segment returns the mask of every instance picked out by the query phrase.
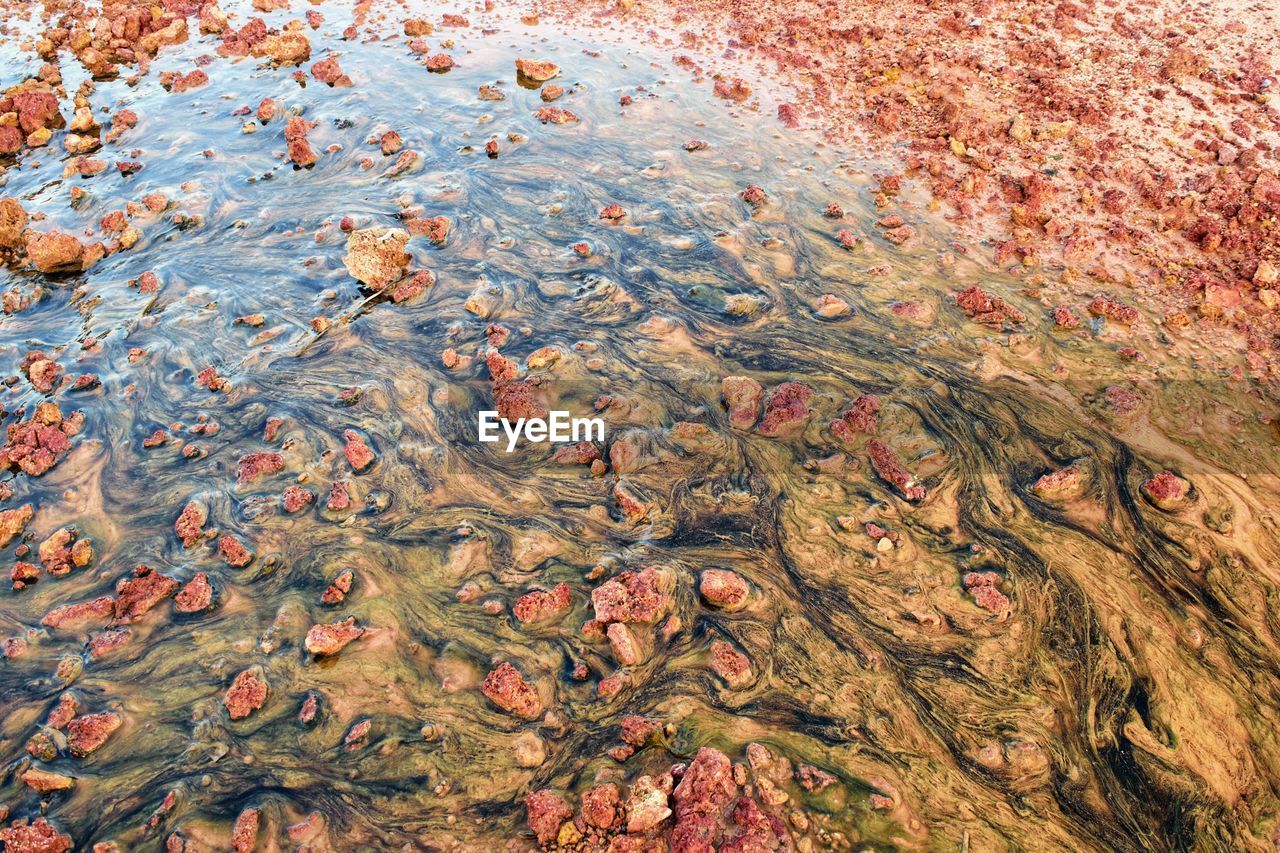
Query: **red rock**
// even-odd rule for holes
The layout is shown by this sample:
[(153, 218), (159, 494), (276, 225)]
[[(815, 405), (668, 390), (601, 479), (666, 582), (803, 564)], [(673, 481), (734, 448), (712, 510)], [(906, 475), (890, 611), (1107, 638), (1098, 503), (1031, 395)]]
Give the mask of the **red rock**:
[(751, 89), (745, 82), (736, 78), (731, 80), (721, 79), (716, 81), (713, 87), (713, 94), (718, 97), (740, 103), (746, 101), (751, 95)]
[(234, 853), (252, 853), (259, 832), (260, 814), (256, 808), (247, 808), (239, 814), (233, 826), (232, 835), (232, 844)]
[(1008, 610), (1010, 606), (1010, 600), (997, 588), (1001, 583), (1001, 577), (993, 572), (969, 572), (964, 575), (963, 584), (973, 597), (977, 604), (987, 610), (998, 613)]
[(203, 369), (197, 375), (197, 384), (213, 392), (226, 391), (230, 389), (230, 383), (224, 378), (219, 376), (216, 368), (211, 366)]
[(1052, 309), (1051, 315), (1057, 327), (1067, 329), (1071, 329), (1078, 328), (1080, 324), (1080, 318), (1072, 311), (1070, 307), (1064, 304), (1059, 304)]
[(486, 676), (482, 685), (482, 693), (503, 711), (528, 720), (536, 719), (542, 712), (542, 703), (535, 688), (525, 681), (520, 672), (509, 663), (503, 662)]
[(982, 324), (998, 328), (1011, 324), (1019, 324), (1025, 321), (1025, 315), (1019, 310), (1002, 299), (991, 295), (976, 284), (955, 295), (955, 301), (969, 317)]
[(453, 59), (449, 54), (441, 53), (429, 57), (426, 61), (426, 67), (430, 72), (439, 73), (447, 72), (453, 68), (455, 64)]
[(230, 534), (224, 534), (219, 538), (218, 545), (219, 552), (228, 564), (237, 568), (247, 565), (253, 558), (252, 553), (248, 551), (238, 539)]
[(39, 580), (40, 572), (39, 566), (20, 560), (15, 562), (10, 572), (12, 587), (15, 591), (23, 589), (30, 584)]
[(33, 507), (30, 503), (17, 508), (0, 511), (0, 548), (7, 547), (14, 537), (20, 534), (33, 515)]
[(354, 617), (350, 617), (342, 622), (315, 625), (308, 631), (303, 645), (308, 652), (316, 656), (324, 656), (335, 655), (349, 644), (363, 635), (365, 629), (356, 625)]
[(579, 117), (567, 109), (555, 106), (545, 106), (535, 110), (534, 115), (538, 120), (544, 124), (560, 124), (575, 123), (579, 121)]
[(332, 87), (348, 87), (353, 85), (351, 79), (343, 73), (336, 57), (331, 56), (313, 64), (311, 68), (312, 77)]
[(620, 725), (621, 729), (621, 739), (626, 743), (638, 747), (645, 746), (662, 728), (662, 724), (657, 720), (642, 716), (631, 715), (623, 718)]
[(428, 270), (421, 270), (414, 273), (408, 280), (397, 283), (391, 290), (391, 297), (393, 302), (400, 303), (416, 298), (434, 285), (436, 280), (435, 274)]
[(739, 610), (745, 605), (749, 592), (749, 586), (743, 578), (733, 571), (721, 569), (709, 569), (704, 571), (700, 579), (699, 592), (706, 601), (728, 612)]
[(78, 270), (84, 268), (85, 246), (73, 235), (57, 231), (45, 233), (27, 230), (26, 235), (26, 253), (34, 267), (41, 273), (51, 273)]
[(560, 447), (552, 454), (552, 462), (559, 464), (589, 464), (601, 457), (600, 450), (593, 442), (583, 441), (573, 444)]
[(518, 76), (534, 83), (543, 83), (558, 76), (560, 72), (559, 66), (549, 61), (518, 58), (515, 62)]
[(605, 783), (593, 787), (581, 796), (581, 808), (583, 819), (588, 825), (607, 830), (619, 821), (620, 792), (616, 784)]
[(902, 463), (897, 454), (887, 445), (876, 439), (872, 439), (866, 444), (873, 468), (882, 479), (895, 486), (908, 501), (924, 500), (927, 493), (926, 488), (915, 480)]
[(362, 436), (353, 430), (348, 429), (343, 432), (344, 443), (344, 454), (348, 462), (354, 470), (359, 471), (369, 466), (377, 458), (365, 442)]
[(529, 382), (515, 378), (519, 375), (519, 364), (493, 349), (486, 357), (486, 365), (490, 374), (492, 388), (495, 396), (496, 409), (500, 418), (514, 422), (522, 418), (545, 418), (548, 411), (533, 399), (533, 387)]
[(125, 645), (132, 636), (132, 631), (127, 628), (115, 628), (99, 632), (91, 635), (88, 645), (91, 658), (99, 659)]
[(1031, 491), (1039, 497), (1045, 498), (1066, 499), (1079, 495), (1084, 489), (1087, 484), (1087, 474), (1081, 465), (1073, 463), (1060, 469), (1041, 476), (1031, 487)]
[(757, 430), (760, 434), (773, 437), (789, 435), (801, 429), (811, 414), (807, 403), (814, 392), (806, 385), (796, 382), (784, 382), (771, 389), (765, 401), (765, 411)]
[(831, 421), (829, 428), (834, 436), (847, 444), (853, 443), (858, 433), (874, 435), (877, 429), (877, 416), (880, 406), (878, 397), (874, 395), (861, 395), (845, 410), (840, 419)]
[(731, 687), (740, 688), (748, 685), (753, 678), (749, 659), (730, 644), (722, 640), (714, 640), (711, 646), (711, 669)]
[(545, 788), (528, 794), (525, 799), (528, 823), (541, 845), (549, 845), (555, 841), (562, 825), (573, 816), (574, 812), (561, 794), (549, 788)]
[(31, 476), (40, 476), (54, 466), (71, 447), (70, 438), (78, 433), (83, 422), (83, 414), (79, 412), (65, 419), (59, 407), (50, 401), (39, 405), (33, 417), (26, 422), (10, 424), (7, 429), (7, 442), (0, 450), (0, 470), (17, 467)]
[(337, 481), (331, 484), (329, 495), (326, 502), (326, 508), (331, 511), (339, 511), (347, 509), (351, 506), (351, 499), (349, 493), (349, 485), (345, 482), (341, 481)]
[(253, 452), (241, 457), (237, 466), (237, 483), (243, 485), (252, 483), (264, 477), (272, 475), (282, 470), (284, 466), (284, 459), (279, 453), (269, 452)]
[(1165, 469), (1155, 476), (1145, 481), (1141, 486), (1142, 495), (1157, 508), (1167, 511), (1171, 511), (1179, 509), (1187, 503), (1190, 490), (1190, 482)]
[(41, 624), (52, 629), (77, 629), (93, 624), (105, 624), (115, 615), (115, 599), (111, 596), (101, 596), (91, 600), (58, 607), (51, 610), (43, 617)]
[(666, 779), (667, 789), (663, 788), (652, 776), (645, 775), (638, 778), (631, 787), (626, 807), (627, 819), (626, 831), (630, 834), (635, 835), (646, 833), (657, 827), (673, 813), (669, 807), (670, 779)]
[(314, 493), (303, 487), (296, 485), (290, 485), (282, 492), (282, 505), (286, 513), (294, 513), (300, 511), (312, 503), (315, 497)]
[(185, 548), (189, 548), (201, 541), (205, 537), (203, 528), (207, 520), (207, 513), (203, 506), (195, 501), (191, 501), (186, 505), (175, 523), (175, 531)]
[(14, 821), (10, 826), (0, 830), (0, 840), (8, 853), (64, 853), (71, 850), (74, 845), (71, 836), (60, 833), (43, 817), (39, 817), (29, 823), (25, 820)]
[(212, 605), (213, 589), (205, 572), (198, 572), (178, 593), (175, 598), (176, 609), (183, 613), (192, 613), (206, 610)]
[(77, 539), (77, 532), (73, 528), (65, 527), (57, 530), (39, 544), (37, 552), (40, 563), (47, 572), (54, 575), (64, 575), (70, 573), (74, 567), (84, 567), (90, 563), (94, 554), (88, 539)]
[(743, 430), (750, 429), (756, 422), (763, 393), (763, 388), (757, 381), (748, 377), (731, 376), (722, 379), (721, 392), (729, 412), (729, 420), (732, 428)]
[(403, 276), (410, 258), (404, 250), (409, 238), (407, 233), (397, 229), (367, 228), (354, 231), (348, 235), (347, 248), (343, 261), (348, 272), (360, 282), (376, 290), (385, 289), (389, 284)]
[(298, 720), (304, 725), (308, 725), (314, 721), (319, 709), (319, 697), (314, 692), (308, 694), (301, 707), (298, 716)]
[(627, 215), (625, 210), (618, 204), (610, 204), (600, 209), (599, 214), (600, 219), (608, 220), (615, 223), (623, 218)]
[(740, 197), (749, 204), (754, 207), (758, 207), (767, 203), (769, 199), (767, 195), (763, 189), (757, 185), (753, 184), (748, 184), (746, 188), (740, 193)]
[(659, 572), (654, 567), (648, 567), (639, 572), (624, 571), (592, 591), (592, 600), (596, 619), (602, 623), (617, 622), (653, 622), (662, 616), (671, 605), (671, 597), (662, 589)]
[(796, 774), (797, 781), (804, 790), (812, 792), (821, 792), (837, 781), (835, 776), (809, 764), (800, 764), (797, 769)]
[(569, 612), (572, 606), (570, 590), (566, 583), (559, 583), (551, 591), (535, 590), (519, 597), (513, 608), (513, 614), (520, 623), (536, 623), (559, 619)]
[[(38, 793), (44, 794), (72, 788), (75, 782), (74, 778), (33, 767), (24, 772), (21, 777), (22, 781)], [(13, 849), (7, 845), (6, 850)]]
[(68, 747), (72, 755), (77, 758), (83, 758), (99, 749), (106, 741), (123, 723), (123, 717), (110, 711), (77, 717), (67, 724), (67, 735)]
[(644, 655), (634, 634), (625, 624), (615, 622), (607, 626), (606, 633), (615, 659), (623, 666), (630, 666), (640, 663), (643, 659)]
[(675, 814), (676, 821), (670, 837), (671, 853), (712, 853), (722, 829), (727, 808), (737, 797), (737, 784), (733, 781), (732, 765), (724, 753), (709, 747), (701, 747), (671, 794), (676, 805)]
[(144, 565), (137, 565), (132, 578), (123, 578), (116, 584), (115, 618), (117, 623), (128, 623), (137, 621), (150, 610), (162, 601), (172, 596), (178, 591), (180, 584), (176, 579), (159, 573)]
[(244, 719), (263, 706), (268, 695), (269, 686), (254, 669), (247, 669), (237, 675), (225, 694), (223, 702), (232, 720)]
[(1106, 297), (1098, 296), (1089, 303), (1088, 308), (1091, 314), (1102, 317), (1122, 325), (1134, 325), (1142, 318), (1137, 309)]
[(58, 703), (50, 713), (46, 721), (46, 725), (54, 729), (63, 730), (78, 713), (79, 703), (71, 692), (65, 692), (59, 698)]

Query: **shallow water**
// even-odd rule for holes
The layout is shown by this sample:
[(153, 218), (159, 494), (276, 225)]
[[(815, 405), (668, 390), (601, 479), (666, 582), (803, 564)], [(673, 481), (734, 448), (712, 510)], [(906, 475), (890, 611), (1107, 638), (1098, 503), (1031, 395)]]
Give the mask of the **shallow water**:
[[(0, 601), (0, 636), (27, 636), (29, 651), (0, 666), (0, 737), (8, 770), (0, 796), (14, 818), (37, 815), (42, 798), (22, 785), (28, 742), (67, 688), (85, 712), (118, 711), (125, 723), (97, 753), (34, 763), (78, 778), (73, 790), (44, 796), (50, 820), (84, 846), (114, 838), (126, 849), (157, 849), (175, 831), (194, 849), (227, 848), (231, 822), (248, 806), (263, 810), (263, 846), (313, 811), (324, 817), (317, 848), (533, 846), (520, 800), (542, 786), (572, 791), (657, 771), (709, 744), (739, 761), (752, 741), (836, 775), (838, 786), (792, 802), (811, 816), (817, 849), (1264, 849), (1274, 836), (1280, 774), (1276, 434), (1262, 418), (1275, 409), (1245, 384), (1165, 357), (1160, 328), (1094, 321), (1073, 332), (1052, 329), (1053, 278), (1015, 280), (957, 251), (910, 193), (876, 209), (877, 165), (714, 99), (654, 50), (570, 38), (510, 22), (435, 31), (459, 67), (431, 75), (397, 38), (366, 44), (338, 40), (351, 12), (326, 6), (311, 58), (335, 51), (355, 87), (337, 90), (249, 60), (209, 64), (210, 85), (177, 95), (162, 91), (156, 71), (186, 70), (217, 46), (208, 36), (163, 53), (139, 84), (99, 83), (93, 104), (135, 109), (142, 121), (100, 157), (143, 161), (139, 174), (62, 179), (56, 148), (9, 168), (4, 192), (73, 232), (150, 191), (169, 194), (177, 207), (138, 222), (143, 239), (82, 275), (54, 280), (11, 268), (3, 288), (49, 288), (30, 308), (0, 320), (0, 344), (15, 373), (27, 350), (53, 352), (68, 374), (97, 373), (101, 388), (55, 396), (65, 412), (86, 413), (71, 453), (43, 477), (14, 476), (7, 508), (34, 503), (30, 546), (66, 524), (93, 543), (92, 565), (9, 594)], [(535, 375), (545, 405), (606, 419), (608, 472), (551, 463), (547, 447), (478, 444), (474, 414), (494, 401), (484, 360), (490, 322), (511, 330), (500, 352), (516, 360), (553, 345), (561, 358)], [(619, 670), (608, 646), (584, 639), (591, 589), (620, 569), (665, 566), (674, 580), (673, 612), (616, 698), (598, 697), (598, 682)], [(39, 622), (53, 607), (106, 595), (140, 563), (183, 581), (206, 571), (216, 593), (212, 610), (186, 615), (160, 603), (116, 649), (96, 657), (85, 644), (108, 628), (47, 630)], [(453, 223), (443, 247), (414, 236), (410, 269), (432, 269), (438, 281), (424, 296), (398, 305), (361, 288), (342, 265), (348, 239), (338, 222), (391, 226), (413, 205)], [(803, 382), (814, 390), (804, 429), (783, 438), (730, 428), (720, 391), (724, 376)], [(844, 444), (827, 427), (862, 393), (880, 398), (877, 434), (928, 489), (912, 503), (874, 473), (862, 434)], [(321, 157), (311, 170), (285, 163), (282, 117), (247, 135), (235, 110), (270, 96), (319, 124), (308, 137)], [(550, 713), (531, 723), (501, 712), (480, 693), (480, 681), (498, 661), (513, 662), (536, 687)], [(513, 59), (534, 55), (559, 62), (573, 126), (538, 123), (539, 92), (516, 85)], [(184, 549), (173, 524), (190, 500), (208, 507), (208, 529), (236, 535), (257, 556), (241, 569), (220, 560), (214, 540)], [(1012, 335), (971, 322), (951, 296), (974, 283), (1010, 300), (1030, 318)], [(574, 609), (552, 625), (522, 627), (510, 610), (520, 594), (565, 581)], [(606, 755), (628, 714), (648, 714), (674, 724), (663, 741), (620, 763)], [(700, 601), (697, 578), (707, 568), (732, 568), (752, 586), (746, 608), (729, 614)], [(370, 631), (335, 657), (316, 660), (301, 646), (308, 627), (350, 616)], [(248, 719), (230, 720), (222, 699), (235, 675), (255, 666), (271, 689)], [(1193, 499), (1173, 513), (1145, 501), (1139, 485), (1166, 467), (1192, 482)], [(1054, 501), (1030, 490), (1040, 476), (1076, 461), (1088, 472), (1081, 495)], [(750, 658), (750, 681), (733, 688), (707, 667), (717, 637)], [(962, 584), (966, 571), (996, 571), (1009, 609), (985, 610)], [(400, 177), (369, 138), (394, 128), (422, 158)], [(285, 470), (238, 486), (237, 463), (251, 451), (280, 451)], [(342, 454), (344, 429), (364, 435), (378, 461), (354, 476)], [(921, 234), (901, 249), (880, 238), (876, 219), (897, 211)], [(316, 503), (293, 515), (280, 509), (280, 492), (296, 482), (316, 493)], [(356, 579), (343, 604), (323, 606), (325, 587), (346, 567)], [(19, 377), (4, 406), (31, 410), (44, 396)], [(813, 307), (824, 293), (845, 299), (851, 315), (827, 321)], [(335, 479), (352, 483), (352, 510), (322, 507)], [(1141, 403), (1128, 415), (1107, 401), (1112, 386), (1137, 391)], [(648, 505), (640, 521), (620, 511), (617, 484)], [(531, 732), (547, 754), (536, 767), (519, 766)], [(213, 393), (195, 379), (211, 365), (231, 388)], [(129, 283), (150, 269), (163, 287), (147, 296)], [(758, 210), (737, 196), (751, 182), (769, 194)], [(6, 76), (23, 66), (12, 40), (3, 47)], [(310, 694), (321, 710), (311, 726), (296, 719)], [(613, 202), (628, 212), (615, 226), (596, 215)], [(834, 239), (842, 227), (866, 236), (853, 250)], [(479, 101), (477, 87), (497, 83), (506, 100)], [(917, 320), (891, 312), (894, 302), (919, 303)], [(1131, 343), (1147, 358), (1124, 363), (1115, 350)], [(71, 185), (90, 192), (77, 210), (67, 205)], [(284, 419), (276, 439), (263, 438), (268, 417)], [(157, 428), (172, 435), (161, 447), (142, 446)], [(451, 370), (441, 360), (449, 346), (465, 360)], [(869, 537), (867, 521), (896, 536)]]

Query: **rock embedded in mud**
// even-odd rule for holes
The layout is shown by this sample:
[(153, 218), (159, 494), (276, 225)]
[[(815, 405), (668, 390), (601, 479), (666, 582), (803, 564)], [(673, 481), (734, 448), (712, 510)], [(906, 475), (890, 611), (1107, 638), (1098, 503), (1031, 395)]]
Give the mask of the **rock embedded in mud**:
[(708, 569), (702, 573), (699, 585), (699, 591), (704, 600), (716, 607), (727, 612), (733, 612), (741, 609), (746, 604), (750, 589), (746, 581), (734, 571), (723, 569)]
[(716, 80), (713, 87), (713, 94), (718, 97), (740, 103), (750, 98), (752, 89), (742, 80), (738, 78)]
[(235, 678), (224, 696), (223, 702), (232, 720), (239, 720), (247, 717), (253, 712), (263, 707), (269, 692), (269, 687), (257, 667), (241, 671)]
[(335, 623), (314, 625), (308, 632), (304, 641), (304, 647), (310, 653), (317, 656), (328, 656), (337, 654), (349, 644), (363, 635), (365, 630), (357, 625), (353, 616), (343, 621)]
[(1171, 512), (1183, 508), (1189, 501), (1191, 487), (1189, 482), (1171, 471), (1165, 470), (1142, 483), (1141, 490), (1144, 497), (1153, 505), (1162, 510)]
[(347, 249), (343, 262), (349, 273), (362, 283), (379, 291), (405, 274), (410, 257), (405, 251), (409, 236), (404, 230), (375, 227), (354, 231), (348, 236)]
[(723, 827), (728, 806), (736, 799), (738, 788), (733, 776), (732, 765), (725, 753), (710, 747), (700, 747), (672, 793), (672, 798), (675, 802), (675, 823), (670, 836), (671, 850), (691, 853), (716, 849), (715, 843)]
[(105, 595), (86, 601), (56, 607), (45, 614), (41, 621), (42, 625), (55, 630), (62, 629), (77, 630), (92, 625), (103, 625), (115, 617), (115, 599), (111, 596)]
[(742, 199), (753, 207), (759, 207), (765, 204), (769, 201), (768, 195), (760, 186), (753, 184), (748, 184), (746, 188), (739, 194)]
[(973, 597), (976, 604), (981, 607), (994, 613), (1001, 613), (1010, 609), (1010, 601), (998, 588), (1002, 582), (1000, 576), (993, 572), (968, 572), (963, 577), (962, 581), (966, 589)]
[(1085, 490), (1088, 480), (1084, 466), (1078, 463), (1073, 463), (1062, 468), (1043, 475), (1031, 486), (1031, 492), (1038, 497), (1046, 499), (1065, 500), (1078, 496)]
[(66, 418), (58, 406), (50, 401), (39, 405), (31, 419), (25, 422), (10, 424), (7, 429), (7, 442), (0, 450), (0, 470), (17, 467), (31, 476), (40, 476), (56, 465), (71, 447), (69, 439), (79, 432), (83, 424), (83, 413), (77, 412)]
[(829, 428), (835, 438), (847, 444), (853, 444), (858, 434), (874, 435), (878, 429), (877, 418), (880, 407), (879, 397), (869, 394), (864, 394), (855, 399), (839, 418), (830, 422)]
[(1089, 312), (1095, 316), (1102, 317), (1113, 322), (1127, 326), (1136, 324), (1141, 318), (1140, 313), (1133, 307), (1104, 296), (1097, 296), (1088, 305)]
[(750, 377), (733, 376), (722, 379), (721, 391), (725, 404), (729, 410), (729, 422), (733, 429), (746, 430), (754, 426), (758, 417), (760, 405), (764, 392), (760, 383)]
[(927, 494), (926, 488), (915, 480), (902, 463), (896, 452), (886, 444), (876, 439), (870, 439), (867, 444), (867, 448), (873, 468), (882, 479), (896, 487), (905, 499), (912, 501), (923, 500)]
[(509, 663), (503, 662), (486, 676), (481, 688), (482, 692), (491, 702), (504, 711), (526, 720), (536, 719), (542, 712), (542, 703), (535, 688), (528, 683), (517, 669)]
[(770, 390), (765, 401), (765, 411), (757, 429), (760, 434), (771, 437), (781, 437), (793, 434), (803, 428), (811, 414), (808, 403), (814, 391), (808, 386), (798, 382), (783, 382)]
[(826, 319), (834, 319), (846, 317), (852, 314), (852, 308), (846, 301), (833, 294), (822, 294), (813, 307), (818, 315)]
[(719, 676), (732, 688), (739, 689), (746, 686), (752, 681), (753, 677), (749, 658), (724, 640), (714, 640), (711, 645), (711, 658), (710, 667), (715, 674)]

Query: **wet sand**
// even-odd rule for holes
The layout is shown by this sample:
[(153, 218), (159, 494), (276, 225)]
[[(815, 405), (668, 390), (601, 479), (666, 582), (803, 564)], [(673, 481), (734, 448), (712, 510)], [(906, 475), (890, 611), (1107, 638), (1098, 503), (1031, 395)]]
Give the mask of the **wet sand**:
[[(1266, 387), (1198, 355), (1144, 296), (1112, 283), (1075, 291), (1061, 277), (1001, 269), (930, 206), (930, 194), (875, 148), (844, 144), (721, 98), (663, 46), (505, 10), (226, 6), (169, 10), (121, 37), (24, 6), (0, 52), (7, 85), (27, 79), (12, 112), (25, 133), (3, 176), (7, 248), (0, 344), (9, 368), (0, 531), (15, 588), (0, 600), (0, 801), (5, 849), (1020, 850), (1274, 849), (1280, 657), (1276, 642), (1278, 441)], [(513, 417), (553, 408), (604, 419), (607, 438), (587, 445), (480, 444), (476, 412), (493, 408)]]

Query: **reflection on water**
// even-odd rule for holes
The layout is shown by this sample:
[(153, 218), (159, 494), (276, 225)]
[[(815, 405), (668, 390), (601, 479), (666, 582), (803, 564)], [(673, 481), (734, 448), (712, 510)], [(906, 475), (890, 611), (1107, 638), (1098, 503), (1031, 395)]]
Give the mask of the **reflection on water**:
[[(646, 51), (560, 39), (521, 25), (439, 29), (426, 41), (457, 66), (432, 75), (400, 39), (341, 41), (350, 10), (325, 7), (311, 59), (334, 53), (355, 86), (334, 88), (247, 60), (209, 63), (210, 85), (169, 94), (155, 71), (189, 71), (218, 44), (207, 36), (165, 52), (141, 82), (99, 82), (93, 105), (137, 111), (139, 124), (98, 156), (143, 162), (141, 172), (64, 178), (56, 147), (9, 170), (5, 193), (72, 233), (153, 192), (173, 203), (132, 217), (142, 239), (78, 276), (4, 275), (32, 304), (0, 322), (11, 373), (7, 424), (26, 422), (46, 398), (85, 421), (56, 466), (41, 477), (13, 474), (3, 509), (35, 508), (5, 555), (35, 571), (0, 603), (3, 802), (14, 819), (42, 813), (81, 844), (225, 849), (237, 815), (259, 809), (259, 846), (530, 848), (523, 797), (542, 788), (578, 794), (603, 781), (628, 787), (709, 745), (744, 763), (754, 742), (802, 769), (771, 782), (757, 751), (749, 784), (801, 849), (1263, 848), (1273, 836), (1280, 778), (1275, 440), (1246, 384), (1164, 358), (1165, 334), (1145, 318), (1132, 328), (1075, 306), (1079, 328), (1054, 327), (1055, 280), (1004, 278), (948, 244), (914, 199), (885, 192), (875, 167), (729, 112)], [(493, 407), (506, 367), (537, 404), (606, 420), (600, 462), (476, 442), (476, 411)], [(407, 271), (435, 273), (416, 293), (367, 290), (344, 267), (350, 231), (408, 226)], [(653, 567), (665, 599), (660, 614), (603, 628), (591, 592), (619, 573)], [(516, 83), (513, 59), (533, 55), (559, 62), (569, 123), (540, 123), (541, 92)], [(505, 712), (481, 682), (508, 662), (534, 690)], [(286, 118), (306, 119), (314, 166), (287, 162)], [(643, 714), (667, 726), (627, 756), (619, 723)], [(98, 380), (38, 391), (45, 361)], [(30, 768), (76, 779), (70, 790), (35, 792)], [(919, 233), (900, 247), (882, 236), (897, 214)], [(1010, 303), (1003, 307), (952, 296), (975, 284)], [(4, 47), (7, 83), (25, 71), (12, 41)], [(283, 112), (263, 123), (253, 115), (266, 96)], [(442, 242), (423, 221), (448, 218)]]

